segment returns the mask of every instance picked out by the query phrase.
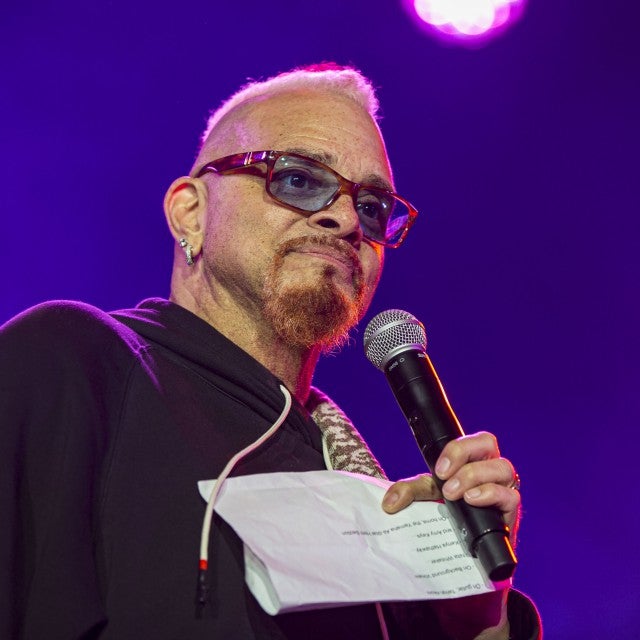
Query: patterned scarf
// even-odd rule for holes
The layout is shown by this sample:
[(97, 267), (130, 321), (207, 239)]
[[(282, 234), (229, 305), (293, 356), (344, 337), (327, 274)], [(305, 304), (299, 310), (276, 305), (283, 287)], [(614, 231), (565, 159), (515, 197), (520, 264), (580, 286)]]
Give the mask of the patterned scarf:
[(322, 432), (325, 455), (325, 459), (329, 468), (367, 475), (385, 479), (386, 476), (380, 465), (356, 428), (338, 405), (322, 392), (315, 387), (311, 387), (309, 398), (306, 404), (307, 409)]

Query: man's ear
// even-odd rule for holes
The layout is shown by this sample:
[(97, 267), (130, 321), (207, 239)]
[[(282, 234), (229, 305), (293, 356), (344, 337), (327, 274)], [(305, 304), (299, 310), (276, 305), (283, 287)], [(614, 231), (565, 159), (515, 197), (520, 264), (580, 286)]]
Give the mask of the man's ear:
[(202, 182), (195, 178), (185, 176), (177, 179), (171, 184), (164, 198), (164, 210), (169, 228), (176, 241), (185, 238), (192, 247), (195, 256), (200, 252), (202, 245), (203, 231), (207, 207), (207, 192)]

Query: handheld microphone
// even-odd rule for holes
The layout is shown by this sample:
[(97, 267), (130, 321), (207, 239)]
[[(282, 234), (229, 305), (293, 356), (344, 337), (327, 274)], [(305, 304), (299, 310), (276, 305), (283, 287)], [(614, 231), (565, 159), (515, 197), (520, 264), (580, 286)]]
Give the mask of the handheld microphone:
[[(371, 320), (364, 333), (364, 345), (367, 358), (379, 369), (384, 372), (394, 395), (411, 428), (419, 448), (429, 468), (433, 470), (437, 459), (448, 442), (465, 434), (449, 403), (443, 388), (432, 364), (426, 353), (426, 333), (423, 324), (408, 312), (400, 310), (388, 310), (380, 313)], [(462, 499), (452, 501), (444, 500), (470, 553), (478, 559), (492, 581), (502, 581), (511, 577), (518, 563), (509, 540), (509, 531), (499, 510), (492, 507), (478, 507), (470, 505)], [(445, 483), (434, 474), (433, 478), (439, 488)]]

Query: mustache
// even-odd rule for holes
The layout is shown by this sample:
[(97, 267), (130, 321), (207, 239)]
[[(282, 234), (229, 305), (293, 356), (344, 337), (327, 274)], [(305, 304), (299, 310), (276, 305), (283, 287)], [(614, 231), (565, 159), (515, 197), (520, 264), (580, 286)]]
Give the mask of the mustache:
[(317, 247), (321, 248), (326, 247), (331, 249), (338, 253), (349, 261), (352, 266), (355, 273), (361, 276), (362, 268), (358, 253), (348, 242), (336, 238), (330, 235), (306, 235), (284, 241), (277, 246), (276, 253), (279, 258), (283, 258), (289, 253), (304, 248)]

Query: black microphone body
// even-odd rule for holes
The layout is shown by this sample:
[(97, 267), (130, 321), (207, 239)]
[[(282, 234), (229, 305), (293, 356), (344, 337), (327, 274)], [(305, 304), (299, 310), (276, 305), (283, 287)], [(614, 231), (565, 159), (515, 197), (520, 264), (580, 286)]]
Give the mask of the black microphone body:
[[(392, 348), (382, 358), (370, 357), (370, 345), (382, 331), (405, 330), (407, 321), (392, 317), (387, 321), (383, 316), (393, 312), (384, 312), (373, 319), (365, 333), (365, 344), (368, 358), (384, 372), (395, 397), (411, 428), (417, 443), (429, 468), (433, 471), (437, 460), (448, 442), (465, 435), (448, 401), (443, 388), (432, 364), (425, 351), (426, 339), (413, 340), (414, 336), (407, 340), (405, 335), (400, 335), (400, 345), (396, 339), (391, 340)], [(468, 504), (463, 499), (452, 501), (444, 499), (463, 539), (473, 556), (478, 558), (491, 580), (502, 581), (512, 577), (517, 561), (509, 540), (509, 530), (498, 508), (476, 507)], [(409, 323), (419, 326), (420, 333), (424, 336), (424, 328), (412, 315), (399, 311), (411, 319)], [(368, 336), (370, 326), (380, 323), (381, 316), (383, 324)], [(440, 489), (444, 483), (434, 473), (433, 478)], [(385, 338), (384, 349), (388, 347), (389, 339)]]

